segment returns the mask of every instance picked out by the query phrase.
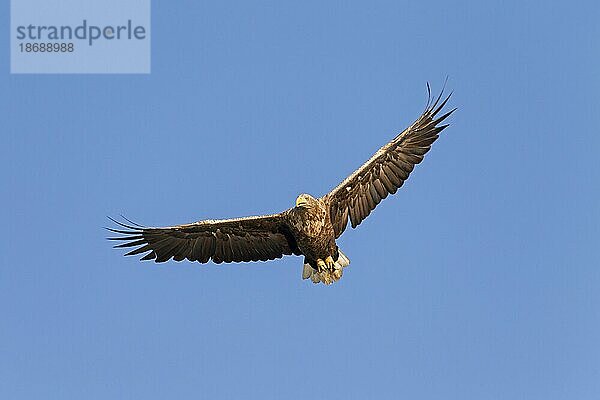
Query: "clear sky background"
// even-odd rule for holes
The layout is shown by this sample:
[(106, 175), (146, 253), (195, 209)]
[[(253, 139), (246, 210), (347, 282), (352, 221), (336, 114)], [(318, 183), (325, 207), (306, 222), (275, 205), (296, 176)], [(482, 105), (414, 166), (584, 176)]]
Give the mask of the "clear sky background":
[[(597, 2), (329, 2), (299, 2), (226, 2), (200, 3), (154, 2), (152, 12), (152, 71), (151, 75), (9, 75), (8, 36), (0, 43), (1, 170), (2, 191), (0, 257), (0, 399), (238, 398), (259, 399), (600, 399), (600, 188), (599, 184), (600, 110), (599, 6)], [(426, 102), (426, 81), (439, 90), (447, 74), (454, 94), (450, 105), (459, 107), (443, 135), (397, 195), (385, 200), (357, 230), (348, 230), (338, 243), (352, 261), (340, 283), (327, 287), (300, 280), (302, 258), (287, 258), (267, 263), (216, 266), (173, 262), (158, 265), (124, 257), (105, 240), (106, 215), (123, 215), (147, 225), (163, 226), (205, 219), (276, 212), (292, 206), (297, 193), (325, 194), (420, 114)], [(1, 13), (0, 24), (8, 26), (8, 13)]]

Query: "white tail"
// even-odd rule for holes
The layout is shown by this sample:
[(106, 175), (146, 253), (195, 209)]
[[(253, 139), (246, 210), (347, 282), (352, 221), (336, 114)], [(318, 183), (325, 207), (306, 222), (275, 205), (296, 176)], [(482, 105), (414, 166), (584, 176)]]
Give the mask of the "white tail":
[(338, 252), (339, 256), (337, 262), (335, 263), (339, 263), (341, 266), (342, 267), (347, 267), (350, 263), (350, 261), (344, 253), (338, 248)]

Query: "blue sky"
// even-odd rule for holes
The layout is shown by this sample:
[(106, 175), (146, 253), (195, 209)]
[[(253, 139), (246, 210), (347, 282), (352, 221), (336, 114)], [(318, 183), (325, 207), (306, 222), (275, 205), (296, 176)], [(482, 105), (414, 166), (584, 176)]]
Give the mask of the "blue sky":
[[(599, 129), (600, 58), (597, 2), (423, 2), (306, 2), (217, 2), (188, 5), (155, 1), (152, 10), (152, 73), (148, 75), (9, 75), (8, 39), (1, 42), (0, 68), (2, 219), (0, 262), (0, 397), (8, 399), (206, 398), (291, 399), (597, 399), (600, 395), (600, 280), (598, 248), (600, 244)], [(203, 219), (270, 213), (289, 208), (299, 192), (323, 195), (420, 114), (426, 102), (426, 81), (437, 91), (448, 74), (456, 111), (449, 127), (401, 190), (386, 201), (356, 230), (348, 230), (338, 243), (352, 261), (341, 282), (328, 288), (300, 280), (301, 259), (292, 257), (268, 263), (215, 266), (172, 262), (158, 265), (124, 257), (104, 240), (106, 216), (123, 214), (146, 225), (170, 225)], [(8, 27), (8, 13), (0, 14), (0, 22)]]

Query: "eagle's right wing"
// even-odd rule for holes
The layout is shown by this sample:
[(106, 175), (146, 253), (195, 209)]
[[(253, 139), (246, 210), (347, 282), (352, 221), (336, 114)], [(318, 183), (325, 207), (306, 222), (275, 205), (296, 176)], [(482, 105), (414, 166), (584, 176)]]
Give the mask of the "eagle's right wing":
[(189, 224), (161, 228), (145, 227), (132, 223), (126, 224), (110, 219), (124, 229), (106, 228), (110, 231), (121, 235), (107, 239), (124, 242), (114, 246), (120, 248), (137, 247), (124, 255), (133, 255), (147, 253), (140, 260), (155, 260), (155, 262), (165, 262), (172, 258), (176, 261), (180, 261), (184, 259), (206, 263), (210, 260), (216, 263), (226, 262), (264, 261), (280, 258), (284, 255), (300, 254), (294, 238), (288, 230), (282, 214), (261, 216), (222, 220), (207, 220)]

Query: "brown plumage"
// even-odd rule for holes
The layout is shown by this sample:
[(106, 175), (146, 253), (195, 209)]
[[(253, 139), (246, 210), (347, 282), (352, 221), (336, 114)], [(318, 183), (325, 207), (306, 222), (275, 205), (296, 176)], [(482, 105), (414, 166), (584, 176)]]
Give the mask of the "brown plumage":
[(449, 125), (440, 125), (455, 109), (437, 116), (449, 100), (450, 94), (442, 100), (442, 91), (434, 103), (428, 101), (424, 112), (416, 121), (378, 151), (365, 163), (329, 193), (318, 199), (306, 194), (299, 195), (296, 201), (296, 206), (278, 214), (223, 220), (206, 220), (188, 224), (161, 228), (143, 227), (128, 220), (124, 223), (113, 220), (120, 228), (106, 228), (120, 235), (108, 239), (124, 242), (114, 247), (121, 248), (134, 247), (126, 255), (144, 254), (141, 260), (167, 261), (172, 258), (176, 261), (188, 260), (206, 263), (211, 260), (215, 263), (265, 261), (280, 258), (285, 255), (304, 255), (302, 278), (329, 284), (341, 278), (343, 270), (350, 262), (337, 246), (335, 240), (341, 236), (349, 221), (353, 228), (359, 225), (383, 199), (397, 191), (408, 177), (415, 165), (421, 162), (442, 130)]

